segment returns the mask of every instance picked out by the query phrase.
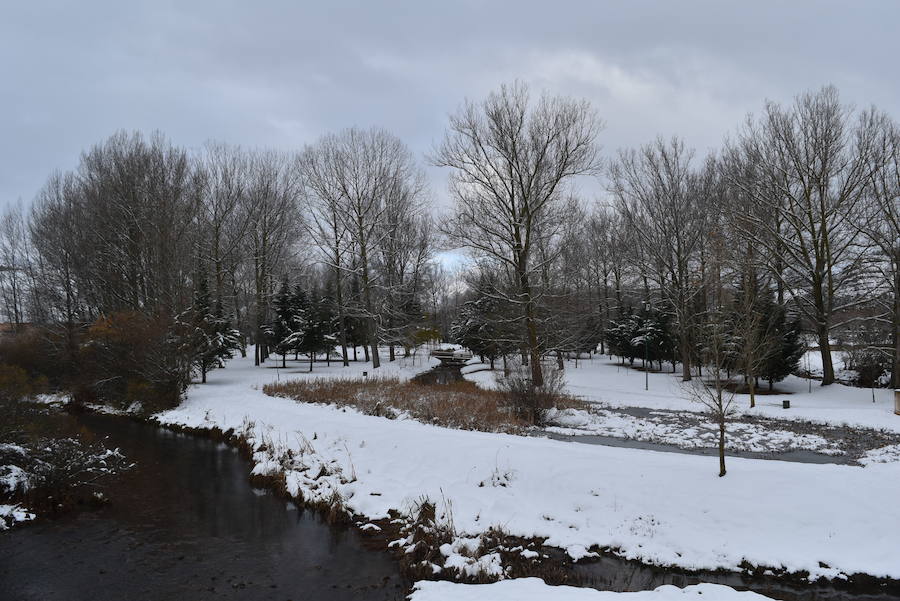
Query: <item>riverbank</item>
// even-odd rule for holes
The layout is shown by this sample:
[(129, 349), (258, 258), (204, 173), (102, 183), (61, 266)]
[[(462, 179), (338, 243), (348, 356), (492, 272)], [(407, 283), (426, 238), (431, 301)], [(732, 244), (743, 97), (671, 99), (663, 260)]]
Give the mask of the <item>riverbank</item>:
[[(210, 374), (210, 384), (192, 387), (183, 406), (155, 417), (162, 425), (231, 432), (252, 449), (255, 475), (281, 477), (288, 493), (307, 502), (339, 505), (354, 516), (365, 517), (364, 530), (376, 530), (379, 520), (410, 520), (425, 503), (434, 507), (434, 524), (453, 534), (452, 541), (421, 568), (500, 577), (505, 569), (496, 553), (477, 553), (493, 526), (512, 536), (541, 540), (547, 545), (565, 550), (570, 560), (586, 559), (604, 548), (626, 558), (692, 570), (752, 571), (756, 565), (809, 580), (867, 574), (876, 578), (900, 578), (895, 542), (900, 539), (900, 510), (894, 502), (900, 492), (898, 463), (859, 467), (732, 459), (727, 478), (716, 478), (714, 467), (706, 457), (573, 444), (544, 439), (437, 428), (408, 420), (363, 415), (351, 409), (299, 403), (265, 396), (260, 390), (273, 373), (237, 359), (226, 369)], [(413, 554), (421, 543), (407, 536), (391, 542)]]

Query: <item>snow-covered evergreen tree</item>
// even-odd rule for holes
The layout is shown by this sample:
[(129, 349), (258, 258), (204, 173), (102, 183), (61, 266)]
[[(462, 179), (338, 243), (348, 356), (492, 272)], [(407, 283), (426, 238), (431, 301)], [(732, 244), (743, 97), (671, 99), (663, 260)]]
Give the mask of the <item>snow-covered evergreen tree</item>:
[(226, 360), (231, 358), (234, 352), (240, 349), (240, 333), (231, 328), (230, 320), (225, 316), (221, 304), (217, 302), (214, 310), (211, 306), (211, 297), (206, 277), (201, 277), (197, 284), (192, 305), (185, 324), (186, 328), (182, 348), (191, 359), (192, 364), (199, 370), (202, 382), (205, 383), (208, 371), (218, 367), (223, 367)]

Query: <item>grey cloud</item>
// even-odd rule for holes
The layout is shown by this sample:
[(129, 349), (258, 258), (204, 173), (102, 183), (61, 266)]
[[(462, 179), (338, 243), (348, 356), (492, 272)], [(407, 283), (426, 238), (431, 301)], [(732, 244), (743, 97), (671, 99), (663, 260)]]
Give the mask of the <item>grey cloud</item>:
[[(862, 105), (874, 103), (900, 117), (900, 85), (894, 64), (900, 47), (895, 31), (900, 5), (892, 2), (748, 2), (740, 4), (709, 1), (529, 2), (266, 2), (19, 2), (6, 5), (0, 27), (0, 115), (0, 203), (31, 198), (52, 170), (74, 167), (80, 151), (118, 129), (162, 130), (176, 143), (194, 148), (210, 138), (252, 146), (298, 148), (327, 131), (353, 125), (386, 127), (401, 136), (418, 152), (425, 153), (441, 135), (447, 116), (466, 96), (478, 98), (502, 82), (519, 78), (552, 92), (588, 97), (608, 124), (602, 142), (607, 150), (643, 143), (656, 134), (680, 134), (701, 152), (717, 144), (748, 110), (759, 110), (765, 98), (787, 101), (798, 92), (827, 83), (837, 84), (846, 99)], [(431, 168), (436, 198), (443, 195), (443, 174)]]

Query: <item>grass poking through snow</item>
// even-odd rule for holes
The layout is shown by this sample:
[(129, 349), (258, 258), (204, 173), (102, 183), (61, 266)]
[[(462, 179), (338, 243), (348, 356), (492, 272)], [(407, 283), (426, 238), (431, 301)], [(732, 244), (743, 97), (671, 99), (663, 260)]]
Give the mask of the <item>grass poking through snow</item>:
[[(366, 414), (391, 418), (406, 417), (425, 423), (460, 429), (515, 433), (527, 428), (530, 423), (518, 416), (502, 392), (482, 389), (467, 381), (443, 385), (428, 385), (391, 378), (372, 378), (365, 380), (354, 379), (314, 380), (294, 380), (266, 385), (263, 390), (268, 395), (293, 399), (301, 402), (331, 404), (338, 406), (352, 406)], [(561, 405), (569, 407), (582, 405), (574, 399), (562, 399)]]

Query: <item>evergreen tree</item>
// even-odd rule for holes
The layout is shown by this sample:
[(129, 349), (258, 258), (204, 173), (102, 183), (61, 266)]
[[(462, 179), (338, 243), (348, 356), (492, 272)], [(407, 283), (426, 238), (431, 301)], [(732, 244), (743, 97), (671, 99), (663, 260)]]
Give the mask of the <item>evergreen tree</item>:
[(629, 306), (617, 320), (612, 321), (606, 331), (606, 336), (608, 343), (610, 353), (621, 357), (623, 361), (627, 359), (632, 366), (636, 355), (636, 351), (633, 342), (638, 336), (642, 324), (639, 316), (635, 315), (633, 310)]
[(298, 300), (297, 309), (303, 313), (302, 334), (298, 341), (298, 351), (309, 356), (309, 371), (312, 371), (316, 355), (331, 349), (334, 343), (333, 322), (327, 304), (314, 289), (309, 297), (299, 289), (296, 297)]
[(286, 367), (286, 355), (296, 348), (300, 334), (297, 327), (297, 315), (296, 300), (291, 293), (288, 281), (285, 276), (274, 300), (274, 308), (275, 312), (274, 319), (269, 325), (266, 333), (276, 353), (282, 356), (282, 367)]
[(774, 383), (780, 381), (797, 369), (805, 350), (801, 337), (801, 325), (798, 318), (788, 322), (786, 309), (782, 306), (773, 303), (773, 308), (770, 314), (768, 326), (774, 340), (772, 350), (768, 355), (762, 375), (768, 381), (770, 391), (773, 387)]
[(183, 349), (192, 357), (192, 362), (201, 373), (201, 382), (205, 383), (207, 372), (217, 367), (223, 367), (226, 360), (231, 358), (234, 352), (240, 349), (240, 337), (238, 332), (230, 327), (230, 321), (225, 317), (221, 304), (217, 302), (215, 310), (211, 309), (211, 298), (206, 277), (199, 279), (187, 322), (187, 333), (184, 339)]
[(512, 313), (503, 310), (505, 303), (495, 297), (485, 295), (465, 303), (461, 309), (459, 318), (451, 325), (451, 336), (455, 342), (467, 348), (473, 353), (491, 362), (491, 368), (497, 358), (516, 352), (516, 337), (512, 322), (506, 317)]

